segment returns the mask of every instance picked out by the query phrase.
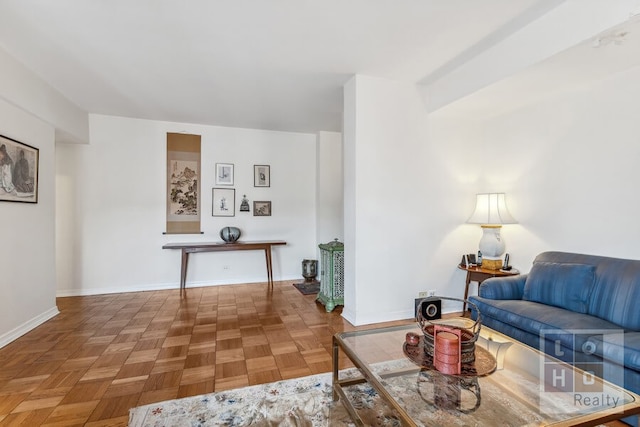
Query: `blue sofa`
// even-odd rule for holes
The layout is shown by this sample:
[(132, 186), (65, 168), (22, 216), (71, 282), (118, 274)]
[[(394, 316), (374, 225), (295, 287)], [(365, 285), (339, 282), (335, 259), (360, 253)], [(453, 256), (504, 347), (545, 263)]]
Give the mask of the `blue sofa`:
[[(601, 365), (600, 369), (605, 369), (604, 377), (640, 395), (640, 261), (562, 252), (544, 252), (537, 256), (529, 273), (524, 275), (487, 279), (480, 287), (478, 296), (468, 298), (478, 306), (484, 325), (577, 366), (582, 364)], [(612, 371), (625, 373), (614, 380), (607, 374)], [(637, 426), (638, 418), (624, 420)]]

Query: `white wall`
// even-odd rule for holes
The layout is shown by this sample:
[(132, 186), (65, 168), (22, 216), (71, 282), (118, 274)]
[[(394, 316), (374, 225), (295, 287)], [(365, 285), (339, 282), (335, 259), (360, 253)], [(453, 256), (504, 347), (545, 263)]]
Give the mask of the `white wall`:
[[(502, 233), (514, 265), (523, 272), (528, 271), (535, 256), (544, 250), (558, 250), (626, 258), (640, 259), (639, 236), (640, 199), (635, 196), (635, 184), (640, 181), (640, 124), (635, 114), (640, 108), (640, 68), (598, 82), (581, 92), (563, 95), (483, 122), (466, 116), (453, 117), (445, 111), (427, 114), (419, 102), (413, 86), (366, 76), (356, 76), (345, 85), (344, 148), (345, 174), (345, 307), (343, 314), (351, 323), (360, 324), (412, 317), (412, 301), (419, 291), (434, 289), (438, 295), (462, 298), (464, 290), (464, 273), (456, 268), (460, 255), (466, 252), (475, 252), (482, 233), (479, 226), (465, 223), (474, 208), (475, 192), (506, 192), (510, 211), (520, 224), (504, 226)], [(445, 311), (459, 310), (458, 305), (445, 303)]]
[(24, 203), (0, 202), (0, 222), (2, 226), (2, 235), (0, 249), (0, 263), (2, 272), (0, 282), (1, 295), (0, 302), (0, 348), (58, 313), (55, 300), (55, 259), (54, 208), (55, 204), (54, 167), (54, 129), (42, 121), (0, 99), (0, 130), (3, 135), (27, 144), (39, 149), (39, 169), (38, 204)]
[(462, 288), (459, 283), (461, 277), (455, 266), (465, 242), (470, 238), (469, 229), (461, 226), (471, 212), (474, 203), (470, 195), (468, 204), (464, 193), (466, 188), (447, 174), (444, 165), (428, 135), (428, 117), (416, 86), (388, 80), (358, 75), (345, 84), (344, 144), (345, 180), (345, 307), (342, 315), (356, 325), (413, 317), (413, 301), (419, 291), (434, 289), (440, 295), (459, 295)]
[(336, 238), (343, 242), (343, 215), (344, 211), (343, 200), (343, 172), (342, 149), (342, 134), (334, 132), (319, 132), (316, 157), (317, 178), (316, 197), (317, 213), (316, 211), (317, 225), (316, 240), (320, 243), (327, 243), (332, 241)]
[[(282, 239), (288, 242), (287, 246), (274, 248), (274, 280), (301, 278), (301, 260), (316, 257), (316, 135), (277, 132), (174, 123), (90, 115), (90, 145), (60, 144), (57, 155), (57, 179), (59, 195), (58, 218), (59, 241), (58, 264), (58, 295), (92, 294), (178, 287), (181, 251), (160, 249), (164, 243), (188, 241), (219, 241), (219, 230), (225, 226), (238, 226), (242, 231), (242, 240)], [(165, 235), (166, 132), (183, 132), (202, 135), (202, 235)], [(194, 254), (190, 256), (187, 286), (266, 281), (264, 253), (259, 251)], [(235, 169), (236, 217), (211, 217), (211, 207), (215, 163), (234, 163)], [(272, 217), (257, 217), (238, 210), (243, 193), (247, 195), (251, 204), (255, 200), (272, 200)], [(253, 188), (253, 164), (271, 165), (271, 188)]]
[(56, 141), (76, 142), (87, 143), (89, 134), (88, 113), (71, 102), (55, 89), (46, 83), (31, 71), (2, 49), (0, 49), (0, 68), (2, 76), (0, 80), (0, 97), (17, 107), (29, 112), (32, 116), (55, 127)]
[(343, 86), (343, 194), (344, 200), (343, 204), (344, 212), (343, 216), (344, 224), (344, 241), (345, 246), (344, 257), (344, 304), (342, 316), (354, 324), (358, 308), (358, 301), (356, 297), (357, 270), (355, 266), (355, 248), (346, 246), (352, 246), (356, 240), (356, 216), (357, 212), (356, 189), (357, 160), (356, 155), (356, 129), (357, 83), (360, 76), (354, 76)]
[[(639, 236), (640, 199), (636, 195), (636, 184), (640, 182), (640, 121), (636, 118), (640, 106), (640, 69), (633, 69), (596, 83), (578, 93), (567, 94), (468, 127), (468, 118), (443, 118), (437, 113), (431, 115), (432, 139), (442, 158), (457, 159), (451, 169), (469, 178), (469, 186), (478, 192), (491, 191), (506, 191), (510, 211), (520, 224), (503, 227), (503, 235), (515, 266), (527, 272), (535, 255), (546, 250), (557, 250), (636, 259), (640, 259)], [(466, 138), (469, 146), (482, 147), (468, 157), (457, 156), (458, 141)]]

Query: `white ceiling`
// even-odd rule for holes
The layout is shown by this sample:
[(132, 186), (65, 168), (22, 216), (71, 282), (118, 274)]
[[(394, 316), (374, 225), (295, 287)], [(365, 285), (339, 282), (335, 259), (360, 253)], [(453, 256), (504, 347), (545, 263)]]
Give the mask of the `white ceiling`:
[(514, 22), (524, 23), (557, 4), (558, 0), (146, 0), (0, 0), (0, 46), (76, 104), (87, 112), (148, 119), (239, 127), (307, 132), (341, 131), (342, 103), (342, 85), (355, 73), (419, 83), (474, 55), (498, 34), (506, 37), (505, 28), (512, 28)]
[(467, 117), (482, 120), (501, 115), (537, 102), (571, 92), (581, 91), (590, 88), (593, 83), (640, 66), (640, 9), (633, 15), (628, 20), (542, 61), (522, 71), (499, 81), (446, 106), (437, 113), (442, 116)]

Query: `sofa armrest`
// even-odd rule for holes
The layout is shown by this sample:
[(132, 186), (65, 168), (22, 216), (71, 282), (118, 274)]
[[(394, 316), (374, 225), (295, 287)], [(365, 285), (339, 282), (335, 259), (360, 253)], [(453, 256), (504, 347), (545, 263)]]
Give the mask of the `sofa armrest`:
[(521, 300), (523, 296), (525, 283), (527, 275), (522, 275), (490, 278), (482, 282), (479, 288), (479, 296), (484, 298), (496, 300)]

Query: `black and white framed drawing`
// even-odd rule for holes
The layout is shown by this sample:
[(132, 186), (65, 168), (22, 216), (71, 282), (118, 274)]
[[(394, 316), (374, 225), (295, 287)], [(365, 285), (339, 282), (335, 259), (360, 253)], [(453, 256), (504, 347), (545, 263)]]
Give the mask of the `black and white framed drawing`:
[(270, 165), (254, 165), (254, 187), (270, 187)]
[(221, 188), (212, 188), (212, 216), (235, 216), (235, 189)]
[(253, 204), (253, 215), (256, 216), (271, 216), (271, 201), (254, 201)]
[(0, 135), (0, 201), (22, 202), (31, 203), (37, 203), (38, 199), (38, 181), (39, 159), (39, 149), (10, 138)]
[(215, 185), (225, 185), (232, 186), (234, 183), (234, 165), (227, 163), (216, 163), (216, 174)]

